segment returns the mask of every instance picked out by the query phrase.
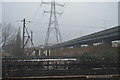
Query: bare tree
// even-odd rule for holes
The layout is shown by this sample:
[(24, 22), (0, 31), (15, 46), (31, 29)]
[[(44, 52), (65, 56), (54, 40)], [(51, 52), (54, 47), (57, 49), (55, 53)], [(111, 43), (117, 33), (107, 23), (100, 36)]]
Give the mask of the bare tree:
[(1, 49), (2, 37), (2, 24), (0, 22), (0, 47)]
[(16, 30), (9, 22), (8, 24), (4, 23), (2, 25), (2, 41), (1, 39), (2, 47), (2, 52), (3, 50), (2, 54), (3, 53), (13, 54), (13, 48), (15, 47), (13, 47), (16, 35)]
[(14, 56), (23, 56), (25, 54), (22, 54), (22, 46), (21, 33), (20, 26), (19, 29), (18, 29), (16, 37), (14, 43), (14, 52), (13, 50)]
[(16, 34), (16, 29), (9, 23), (7, 24), (3, 23), (2, 26), (2, 40), (3, 46), (7, 44), (9, 44), (7, 43), (13, 39), (15, 34)]
[(2, 40), (2, 24), (0, 22), (0, 43)]

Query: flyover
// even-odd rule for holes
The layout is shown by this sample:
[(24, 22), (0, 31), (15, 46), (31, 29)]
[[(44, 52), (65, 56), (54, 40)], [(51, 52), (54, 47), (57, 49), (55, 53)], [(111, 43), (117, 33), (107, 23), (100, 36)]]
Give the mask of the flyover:
[(87, 44), (89, 46), (93, 46), (94, 43), (103, 43), (101, 44), (111, 46), (112, 45), (112, 41), (119, 40), (120, 40), (120, 32), (119, 34), (120, 30), (120, 26), (116, 26), (112, 28), (111, 28), (101, 31), (91, 34), (85, 36), (79, 37), (78, 38), (63, 42), (52, 46), (47, 47), (50, 49), (62, 48), (67, 47), (72, 47), (70, 46), (75, 47), (81, 47), (81, 45)]

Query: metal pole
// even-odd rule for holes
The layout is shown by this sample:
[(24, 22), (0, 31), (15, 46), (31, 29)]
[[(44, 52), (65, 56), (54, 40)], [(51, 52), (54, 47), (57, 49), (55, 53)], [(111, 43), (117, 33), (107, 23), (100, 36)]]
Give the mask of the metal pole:
[(23, 55), (24, 53), (24, 47), (26, 46), (24, 46), (25, 34), (25, 17), (23, 20)]
[[(32, 41), (33, 43), (33, 32), (31, 30), (31, 43)], [(32, 46), (32, 42), (31, 44), (31, 48)]]

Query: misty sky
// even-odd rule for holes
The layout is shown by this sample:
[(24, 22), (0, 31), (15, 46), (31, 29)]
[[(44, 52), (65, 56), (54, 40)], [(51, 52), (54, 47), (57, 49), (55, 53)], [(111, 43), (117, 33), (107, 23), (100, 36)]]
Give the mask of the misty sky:
[[(118, 3), (116, 2), (68, 2), (64, 3), (66, 4), (63, 8), (61, 7), (57, 7), (57, 11), (59, 12), (63, 12), (63, 13), (60, 17), (58, 14), (58, 19), (60, 31), (62, 36), (62, 41), (66, 41), (69, 40), (82, 36), (96, 32), (109, 28), (114, 27), (118, 25)], [(42, 7), (40, 2), (30, 2), (3, 2), (2, 5), (2, 22), (9, 23), (9, 22), (17, 28), (20, 27), (22, 28), (22, 22), (17, 22), (17, 20), (21, 20), (25, 17), (27, 21), (28, 20), (32, 22), (27, 24), (26, 25), (28, 29), (28, 30), (32, 30), (34, 33), (34, 44), (37, 46), (43, 44), (44, 44), (44, 42), (48, 25), (49, 18), (49, 14), (44, 14), (43, 16), (43, 10), (50, 10), (50, 5), (42, 5)]]

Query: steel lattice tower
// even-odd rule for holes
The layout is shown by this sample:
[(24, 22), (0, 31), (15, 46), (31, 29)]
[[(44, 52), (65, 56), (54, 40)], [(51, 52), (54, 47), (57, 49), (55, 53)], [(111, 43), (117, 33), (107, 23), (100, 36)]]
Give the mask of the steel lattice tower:
[(49, 11), (44, 11), (44, 13), (50, 13), (50, 15), (48, 27), (46, 35), (45, 42), (44, 46), (46, 47), (49, 46), (50, 42), (49, 44), (50, 33), (54, 31), (55, 32), (56, 42), (52, 43), (55, 44), (57, 44), (61, 42), (62, 42), (62, 38), (60, 33), (59, 26), (57, 18), (57, 14), (61, 14), (60, 15), (63, 13), (56, 12), (56, 6), (63, 6), (65, 5), (57, 4), (56, 4), (55, 0), (53, 0), (49, 3), (45, 2), (42, 3), (45, 4), (50, 4), (51, 6), (51, 10)]

